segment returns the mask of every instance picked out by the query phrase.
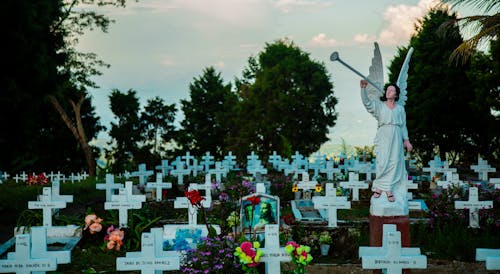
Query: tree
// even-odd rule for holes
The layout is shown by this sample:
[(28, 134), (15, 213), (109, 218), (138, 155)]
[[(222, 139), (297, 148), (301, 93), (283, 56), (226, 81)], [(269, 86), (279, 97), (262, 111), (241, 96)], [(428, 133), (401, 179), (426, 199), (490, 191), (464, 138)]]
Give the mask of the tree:
[(128, 90), (127, 93), (123, 93), (116, 89), (115, 88), (109, 96), (110, 102), (110, 107), (118, 122), (117, 124), (112, 122), (111, 125), (110, 136), (112, 140), (109, 144), (112, 148), (106, 151), (106, 157), (111, 163), (111, 170), (115, 173), (120, 173), (126, 170), (131, 170), (135, 165), (134, 158), (139, 150), (139, 143), (142, 139), (140, 130), (139, 109), (139, 101), (135, 90)]
[[(451, 25), (458, 25), (466, 29), (471, 29), (475, 34), (470, 38), (462, 42), (454, 51), (450, 56), (450, 61), (455, 61), (458, 63), (459, 61), (466, 62), (475, 52), (478, 46), (482, 43), (497, 38), (500, 31), (500, 11), (500, 1), (496, 0), (443, 0), (444, 3), (449, 3), (452, 7), (465, 6), (469, 5), (483, 10), (484, 14), (480, 15), (476, 15), (459, 18), (454, 18), (451, 20), (444, 23), (442, 27), (447, 28)], [(492, 15), (487, 14), (494, 11), (497, 10), (497, 13)]]
[(156, 163), (164, 157), (166, 152), (165, 144), (172, 141), (175, 136), (175, 128), (173, 124), (175, 119), (176, 109), (175, 104), (167, 105), (165, 104), (163, 99), (157, 97), (148, 100), (146, 105), (141, 113), (140, 122), (141, 127), (140, 131), (142, 135), (143, 145), (146, 151), (153, 156), (151, 160), (146, 162)]
[(274, 151), (286, 156), (294, 150), (306, 155), (318, 150), (321, 145), (328, 140), (327, 135), (330, 127), (334, 126), (337, 116), (335, 111), (336, 99), (333, 93), (333, 88), (324, 64), (311, 60), (308, 53), (304, 52), (288, 40), (281, 40), (267, 45), (257, 58), (249, 57), (248, 66), (244, 71), (242, 79), (236, 79), (236, 85), (240, 103), (236, 107), (230, 138), (231, 149), (237, 152), (238, 157), (242, 157), (251, 151), (255, 151), (265, 158)]
[(398, 74), (409, 47), (413, 47), (414, 51), (410, 65), (408, 81), (408, 99), (406, 103), (407, 125), (414, 148), (414, 153), (425, 163), (433, 157), (433, 153), (439, 153), (442, 158), (446, 158), (445, 152), (453, 165), (458, 158), (463, 161), (470, 157), (477, 157), (478, 146), (471, 141), (479, 125), (478, 121), (489, 120), (486, 113), (476, 111), (471, 105), (475, 100), (474, 85), (466, 75), (470, 68), (470, 61), (459, 68), (448, 63), (448, 58), (456, 47), (463, 42), (457, 26), (448, 29), (445, 35), (438, 35), (438, 30), (443, 23), (456, 17), (456, 13), (450, 15), (446, 9), (434, 9), (422, 21), (416, 35), (411, 38), (408, 47), (400, 48), (397, 55), (391, 63), (389, 77), (390, 81), (394, 82)]
[(237, 97), (231, 90), (231, 84), (224, 84), (220, 73), (217, 73), (213, 67), (204, 68), (203, 75), (196, 79), (190, 84), (190, 100), (181, 100), (181, 108), (184, 114), (184, 120), (180, 123), (182, 128), (180, 131), (178, 141), (182, 149), (191, 151), (195, 155), (201, 155), (208, 151), (214, 155), (220, 157), (226, 152), (226, 145), (225, 141), (230, 131), (230, 127), (228, 122), (232, 113), (232, 108), (236, 103)]

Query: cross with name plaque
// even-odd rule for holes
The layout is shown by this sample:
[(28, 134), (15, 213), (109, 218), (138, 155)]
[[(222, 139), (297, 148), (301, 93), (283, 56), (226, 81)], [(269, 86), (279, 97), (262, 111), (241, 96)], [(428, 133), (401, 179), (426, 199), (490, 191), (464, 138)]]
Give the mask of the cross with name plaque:
[(119, 227), (128, 227), (128, 209), (139, 209), (142, 207), (142, 203), (146, 200), (144, 195), (132, 195), (132, 187), (133, 183), (130, 181), (125, 182), (125, 188), (119, 190), (119, 195), (112, 195), (111, 200), (104, 203), (104, 210), (119, 210)]
[(363, 181), (359, 181), (359, 174), (353, 172), (349, 172), (349, 181), (345, 182), (340, 182), (340, 187), (345, 188), (352, 189), (352, 201), (359, 201), (359, 189), (368, 189), (368, 184)]
[(52, 211), (55, 209), (66, 208), (66, 202), (61, 200), (56, 201), (52, 199), (52, 189), (49, 187), (44, 187), (42, 191), (42, 195), (39, 195), (39, 201), (28, 201), (28, 209), (42, 209), (43, 213), (43, 226), (52, 226)]
[(106, 174), (105, 179), (106, 183), (104, 184), (96, 184), (96, 189), (101, 190), (103, 190), (104, 188), (106, 195), (106, 201), (111, 201), (111, 197), (115, 194), (115, 190), (118, 189), (124, 188), (124, 185), (122, 184), (115, 184), (114, 181), (114, 175), (112, 174)]
[(3, 260), (4, 259), (0, 260), (0, 273), (12, 273), (29, 274), (33, 272), (38, 272), (53, 271), (57, 270), (57, 259), (52, 257), (53, 258), (38, 258), (32, 255), (31, 249), (32, 251), (31, 234), (19, 234), (15, 236), (15, 252), (11, 252), (7, 254), (7, 259)]
[(455, 209), (469, 209), (469, 227), (475, 228), (479, 228), (479, 210), (485, 208), (493, 208), (493, 201), (479, 201), (478, 191), (478, 187), (469, 187), (469, 201), (455, 201)]
[(148, 182), (146, 186), (147, 189), (156, 189), (156, 200), (157, 202), (161, 202), (162, 200), (162, 195), (163, 189), (171, 189), (172, 187), (172, 183), (168, 182), (164, 182), (162, 181), (163, 177), (162, 173), (157, 173), (156, 176), (156, 182)]
[(281, 269), (280, 266), (281, 262), (290, 262), (292, 257), (286, 252), (284, 247), (280, 247), (279, 234), (279, 225), (265, 225), (265, 247), (260, 249), (263, 251), (260, 261), (266, 264), (265, 267), (265, 273), (273, 274), (276, 273), (281, 273)]
[(315, 209), (326, 209), (328, 212), (328, 227), (337, 227), (337, 209), (351, 209), (351, 202), (347, 201), (347, 197), (342, 196), (338, 197), (336, 195), (336, 189), (333, 183), (326, 183), (326, 191), (325, 196), (312, 196), (312, 201)]

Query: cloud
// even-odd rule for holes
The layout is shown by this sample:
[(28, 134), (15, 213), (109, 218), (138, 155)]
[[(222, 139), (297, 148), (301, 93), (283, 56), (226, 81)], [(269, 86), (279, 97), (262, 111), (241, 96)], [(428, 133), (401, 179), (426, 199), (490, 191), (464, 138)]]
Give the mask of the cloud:
[(213, 65), (215, 68), (222, 69), (225, 67), (225, 63), (223, 61), (219, 61), (217, 62)]
[(338, 43), (334, 38), (327, 38), (326, 34), (324, 33), (319, 33), (319, 34), (313, 37), (312, 38), (310, 42), (311, 46), (316, 47), (331, 47), (339, 44)]
[(439, 4), (441, 4), (439, 0), (420, 0), (416, 6), (402, 5), (391, 5), (386, 8), (383, 15), (384, 19), (387, 23), (387, 27), (380, 32), (378, 40), (380, 44), (393, 46), (405, 43), (410, 39), (411, 35), (415, 33), (415, 25), (419, 19), (425, 16), (429, 11), (432, 8)]
[(165, 66), (174, 66), (175, 64), (175, 63), (171, 57), (167, 56), (161, 59), (161, 64)]
[(355, 36), (354, 34), (353, 41), (356, 43), (363, 43), (361, 44), (368, 43), (373, 43), (374, 39), (375, 41), (376, 39), (373, 35), (363, 34), (356, 34)]

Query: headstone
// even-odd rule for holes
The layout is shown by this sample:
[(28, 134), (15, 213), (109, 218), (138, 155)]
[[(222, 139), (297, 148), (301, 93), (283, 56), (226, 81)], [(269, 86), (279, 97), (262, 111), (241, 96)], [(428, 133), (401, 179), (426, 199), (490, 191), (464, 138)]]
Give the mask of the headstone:
[(469, 167), (473, 170), (477, 173), (478, 173), (478, 179), (482, 181), (488, 181), (488, 173), (497, 171), (496, 170), (496, 168), (491, 167), (486, 160), (483, 160), (480, 156), (478, 159), (478, 164), (476, 165), (472, 165)]
[[(265, 225), (272, 224), (278, 224), (280, 216), (279, 213), (280, 210), (279, 197), (261, 193), (254, 193), (241, 198), (242, 203), (241, 207), (240, 216), (241, 231), (245, 234), (257, 233), (264, 234)], [(256, 198), (260, 199), (259, 203), (253, 206), (250, 200)]]
[(469, 227), (475, 228), (479, 228), (479, 210), (485, 208), (493, 208), (493, 201), (479, 201), (478, 191), (478, 187), (469, 187), (469, 201), (455, 201), (455, 209), (469, 209)]
[(272, 274), (277, 273), (281, 273), (280, 262), (290, 262), (292, 257), (288, 254), (283, 247), (280, 247), (279, 234), (279, 225), (265, 225), (265, 247), (260, 249), (263, 251), (260, 261), (266, 264), (265, 267), (265, 273)]
[(171, 189), (172, 187), (172, 183), (168, 182), (164, 182), (162, 181), (163, 177), (162, 173), (157, 173), (156, 176), (156, 182), (148, 182), (146, 186), (146, 189), (155, 189), (156, 191), (156, 200), (157, 202), (161, 202), (162, 200), (162, 195), (163, 189)]
[(359, 189), (368, 189), (368, 184), (363, 181), (359, 181), (359, 174), (357, 174), (353, 172), (349, 172), (349, 181), (345, 182), (340, 182), (340, 186), (343, 188), (352, 189), (352, 201), (359, 201)]
[(359, 247), (359, 257), (361, 257), (363, 269), (386, 269), (386, 274), (402, 273), (402, 269), (427, 269), (427, 257), (420, 254), (420, 248), (403, 248), (401, 240), (401, 232), (396, 230), (396, 225), (390, 224), (383, 224), (383, 238), (382, 247)]
[(485, 261), (487, 271), (488, 270), (500, 270), (500, 249), (493, 249), (477, 248), (476, 251), (476, 261)]
[(32, 243), (30, 234), (20, 234), (15, 236), (15, 252), (10, 252), (5, 260), (0, 260), (0, 273), (10, 273), (14, 272), (17, 273), (28, 274), (32, 272), (45, 273), (45, 271), (53, 271), (57, 270), (57, 259), (53, 257), (51, 258), (38, 258), (32, 255)]
[(111, 200), (104, 203), (104, 210), (119, 210), (119, 227), (128, 227), (128, 209), (140, 209), (142, 206), (142, 202), (145, 202), (145, 195), (132, 195), (132, 182), (128, 180), (125, 184), (125, 188), (119, 190), (119, 195), (112, 195)]
[(118, 257), (116, 260), (116, 264), (117, 270), (122, 271), (139, 270), (144, 274), (148, 274), (163, 273), (163, 271), (178, 270), (180, 269), (180, 253), (173, 251), (162, 251), (163, 246), (162, 229), (157, 229), (153, 228), (150, 232), (144, 232), (141, 236), (141, 252), (127, 252), (126, 257)]
[(143, 186), (145, 185), (149, 176), (153, 175), (154, 172), (151, 170), (147, 170), (146, 168), (146, 164), (139, 164), (138, 171), (132, 172), (131, 176), (132, 175), (134, 177), (138, 177), (139, 179), (139, 184)]
[(52, 198), (52, 189), (49, 187), (44, 187), (42, 191), (42, 195), (39, 196), (40, 201), (28, 201), (28, 209), (42, 209), (43, 213), (43, 225), (48, 227), (52, 226), (52, 213), (54, 209), (66, 208), (66, 202), (60, 200), (55, 202)]
[(96, 189), (103, 190), (104, 188), (106, 195), (106, 201), (111, 201), (111, 197), (115, 194), (115, 190), (118, 189), (124, 188), (124, 185), (122, 184), (115, 184), (114, 181), (114, 175), (112, 174), (106, 174), (106, 179), (105, 177), (106, 183), (104, 184), (96, 184)]
[(351, 209), (351, 204), (346, 197), (336, 197), (336, 189), (333, 183), (326, 183), (326, 192), (325, 196), (315, 196), (311, 198), (314, 204), (314, 209), (326, 209), (328, 213), (328, 227), (337, 227), (337, 209)]

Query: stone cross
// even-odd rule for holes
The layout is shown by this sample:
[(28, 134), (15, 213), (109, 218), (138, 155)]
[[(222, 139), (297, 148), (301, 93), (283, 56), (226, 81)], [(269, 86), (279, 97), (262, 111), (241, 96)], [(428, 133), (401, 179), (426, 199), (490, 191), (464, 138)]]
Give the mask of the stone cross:
[(427, 257), (420, 254), (420, 248), (403, 248), (401, 241), (401, 232), (396, 230), (396, 225), (392, 224), (383, 224), (383, 232), (382, 247), (359, 247), (359, 256), (361, 257), (363, 269), (386, 269), (386, 273), (389, 274), (402, 273), (403, 269), (427, 269)]
[(147, 170), (146, 168), (146, 164), (139, 164), (139, 166), (138, 171), (132, 172), (132, 176), (137, 177), (139, 177), (139, 184), (144, 186), (147, 181), (147, 178), (152, 175), (153, 175), (154, 172), (151, 170)]
[(485, 265), (487, 270), (500, 270), (500, 249), (495, 249), (477, 248), (476, 251), (476, 261), (485, 261)]
[(334, 161), (332, 160), (328, 160), (326, 163), (326, 167), (320, 169), (320, 173), (325, 173), (327, 177), (327, 180), (334, 180), (334, 175), (335, 173), (339, 173), (342, 171), (338, 168), (334, 168)]
[(199, 163), (204, 166), (204, 171), (207, 172), (210, 170), (210, 167), (213, 163), (214, 165), (214, 156), (210, 155), (210, 151), (209, 153), (208, 150), (202, 158), (202, 161)]
[(32, 243), (30, 234), (19, 234), (15, 236), (15, 252), (11, 252), (7, 254), (7, 259), (0, 259), (0, 273), (10, 273), (14, 272), (17, 273), (28, 274), (34, 272), (38, 272), (53, 271), (57, 270), (57, 259), (52, 257), (52, 258), (38, 258), (32, 255)]
[(169, 166), (169, 161), (164, 159), (165, 160), (161, 160), (161, 165), (157, 166), (156, 165), (156, 170), (157, 170), (163, 174), (165, 176), (167, 176), (172, 168), (172, 167)]
[(479, 157), (477, 165), (471, 165), (470, 168), (475, 171), (478, 175), (479, 180), (484, 181), (488, 181), (488, 173), (497, 171), (496, 170), (496, 168), (491, 167), (486, 160), (483, 160), (483, 159)]
[(368, 189), (368, 184), (367, 184), (363, 181), (359, 181), (359, 174), (353, 172), (349, 172), (349, 181), (345, 182), (341, 182), (340, 185), (343, 189), (344, 188), (352, 189), (352, 201), (359, 201), (359, 189)]
[(172, 187), (172, 183), (168, 182), (162, 182), (163, 176), (161, 172), (156, 174), (156, 182), (148, 182), (146, 186), (146, 189), (156, 189), (156, 201), (158, 202), (162, 201), (162, 190), (165, 189), (171, 189)]
[(142, 202), (145, 202), (145, 195), (132, 195), (132, 187), (133, 183), (130, 181), (125, 182), (125, 188), (119, 189), (119, 195), (112, 195), (111, 200), (104, 203), (104, 210), (115, 210), (115, 209), (119, 211), (119, 227), (128, 227), (128, 209), (140, 209), (142, 206)]
[(351, 204), (346, 197), (336, 197), (336, 189), (333, 183), (326, 183), (326, 191), (325, 196), (315, 196), (311, 198), (314, 204), (314, 209), (326, 209), (328, 212), (328, 227), (337, 227), (337, 209), (351, 209)]
[(161, 228), (152, 228), (150, 232), (143, 232), (141, 236), (141, 252), (127, 252), (125, 257), (118, 257), (116, 260), (116, 266), (117, 270), (121, 271), (140, 270), (142, 274), (148, 274), (163, 273), (163, 271), (178, 270), (180, 269), (180, 253), (173, 251), (163, 251), (163, 237)]
[(106, 174), (106, 183), (104, 184), (96, 184), (96, 189), (103, 190), (105, 190), (106, 196), (106, 201), (111, 201), (111, 197), (115, 194), (115, 190), (118, 189), (124, 188), (124, 185), (122, 184), (115, 184), (114, 181), (114, 175), (112, 174)]
[(66, 202), (59, 200), (56, 201), (52, 199), (52, 189), (49, 187), (44, 187), (43, 190), (42, 195), (39, 196), (40, 201), (28, 201), (28, 209), (42, 209), (43, 213), (43, 225), (48, 227), (52, 226), (52, 211), (55, 209), (66, 208)]
[(278, 155), (276, 151), (273, 151), (273, 154), (269, 156), (269, 162), (273, 167), (274, 169), (278, 169), (279, 165), (281, 162), (281, 157), (282, 156)]
[(493, 201), (479, 201), (478, 191), (478, 187), (469, 187), (469, 201), (455, 201), (455, 209), (469, 209), (469, 227), (475, 228), (479, 228), (479, 210), (485, 208), (493, 208)]
[(269, 225), (265, 225), (265, 247), (260, 249), (263, 251), (263, 254), (260, 261), (266, 264), (265, 267), (265, 273), (272, 274), (277, 273), (281, 273), (280, 264), (282, 262), (290, 262), (292, 257), (288, 254), (283, 247), (280, 247), (279, 234), (279, 225), (271, 225), (267, 224)]
[(437, 181), (437, 185), (443, 188), (443, 189), (447, 189), (450, 185), (455, 185), (459, 186), (463, 185), (463, 182), (459, 180), (459, 174), (451, 171), (448, 171), (446, 174), (446, 180), (442, 181), (442, 180)]
[(191, 172), (191, 170), (190, 169), (186, 169), (184, 163), (181, 161), (176, 167), (176, 169), (173, 169), (170, 173), (171, 175), (176, 176), (177, 176), (178, 181), (178, 185), (183, 185), (183, 178), (184, 176), (188, 176)]

